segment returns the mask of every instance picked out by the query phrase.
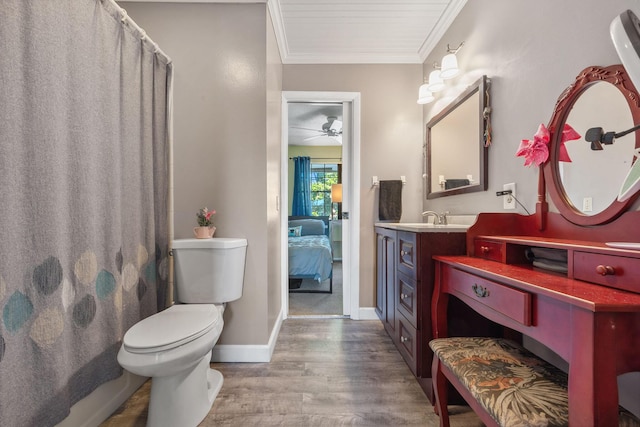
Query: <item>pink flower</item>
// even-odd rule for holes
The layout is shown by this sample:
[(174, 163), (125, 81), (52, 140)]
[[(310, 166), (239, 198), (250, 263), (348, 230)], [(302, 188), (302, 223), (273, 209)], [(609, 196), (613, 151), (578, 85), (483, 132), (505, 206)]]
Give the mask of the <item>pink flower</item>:
[(540, 124), (538, 130), (534, 136), (533, 140), (522, 140), (515, 156), (521, 156), (525, 157), (525, 166), (529, 166), (534, 163), (538, 166), (547, 161), (549, 154), (548, 146), (550, 139), (550, 134), (547, 128), (542, 124)]
[(197, 214), (198, 225), (201, 226), (212, 226), (212, 223), (211, 218), (216, 212), (215, 210), (209, 211), (206, 206), (205, 208), (201, 208)]

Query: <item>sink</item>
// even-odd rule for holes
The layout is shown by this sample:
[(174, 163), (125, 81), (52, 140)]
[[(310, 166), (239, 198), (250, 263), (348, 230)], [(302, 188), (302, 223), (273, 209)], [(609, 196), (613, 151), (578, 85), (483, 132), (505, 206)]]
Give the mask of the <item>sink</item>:
[(428, 223), (401, 223), (376, 223), (377, 226), (400, 230), (420, 232), (466, 232), (471, 225), (469, 224), (461, 224), (451, 223), (444, 225)]

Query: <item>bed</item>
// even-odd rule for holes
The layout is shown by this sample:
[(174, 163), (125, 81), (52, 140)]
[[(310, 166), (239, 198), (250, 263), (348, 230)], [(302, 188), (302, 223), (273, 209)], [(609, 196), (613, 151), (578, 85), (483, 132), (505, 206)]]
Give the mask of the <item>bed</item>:
[[(290, 216), (288, 226), (289, 292), (310, 293), (332, 293), (333, 287), (332, 262), (333, 258), (329, 236), (329, 220), (327, 216)], [(320, 284), (329, 278), (329, 290), (315, 289), (299, 289), (303, 279), (311, 279), (316, 281)]]

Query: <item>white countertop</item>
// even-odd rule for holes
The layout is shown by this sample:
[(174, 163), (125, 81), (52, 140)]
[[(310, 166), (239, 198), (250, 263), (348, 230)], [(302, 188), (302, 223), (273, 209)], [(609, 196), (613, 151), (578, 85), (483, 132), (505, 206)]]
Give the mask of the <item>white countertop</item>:
[(374, 224), (377, 227), (382, 227), (390, 229), (414, 232), (466, 232), (469, 227), (475, 223), (477, 216), (475, 215), (452, 215), (448, 217), (448, 225), (441, 225), (430, 223), (414, 223), (392, 222), (378, 222)]

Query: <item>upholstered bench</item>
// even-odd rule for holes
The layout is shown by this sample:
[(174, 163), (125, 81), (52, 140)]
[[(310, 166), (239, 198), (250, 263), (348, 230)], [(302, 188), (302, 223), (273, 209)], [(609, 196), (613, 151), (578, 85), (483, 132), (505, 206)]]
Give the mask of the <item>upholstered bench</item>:
[[(433, 339), (429, 344), (435, 355), (433, 363), (433, 373), (437, 409), (440, 414), (440, 426), (450, 426), (447, 411), (446, 378), (450, 381), (486, 425), (491, 426), (568, 426), (568, 379), (567, 374), (536, 356), (513, 341), (494, 338), (459, 338)], [(640, 426), (640, 421), (627, 411), (620, 407), (619, 426)]]

